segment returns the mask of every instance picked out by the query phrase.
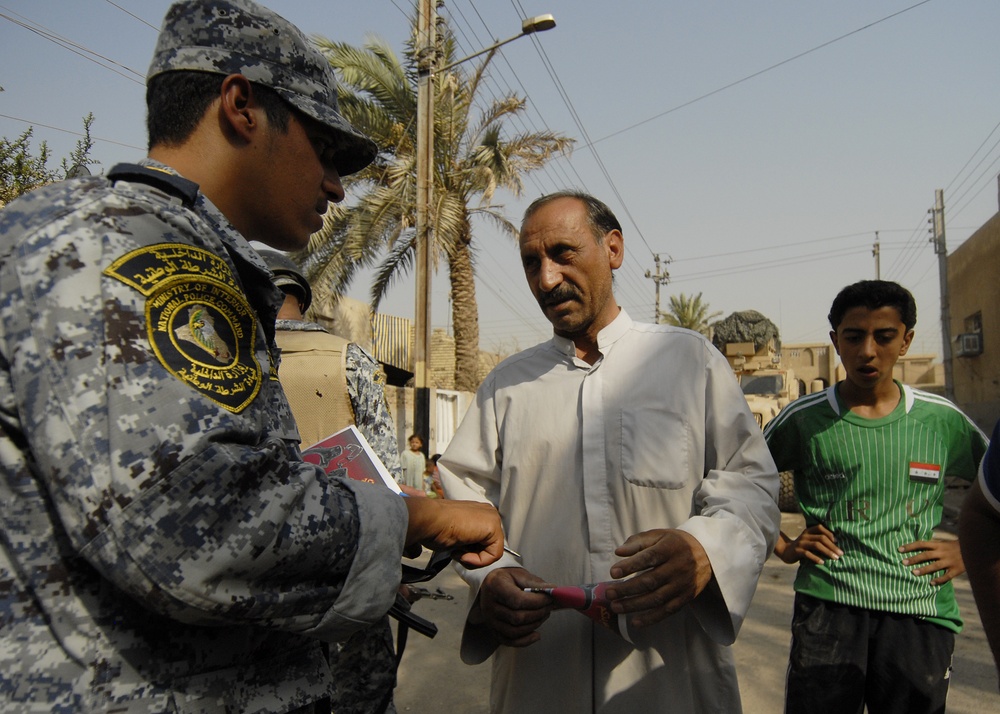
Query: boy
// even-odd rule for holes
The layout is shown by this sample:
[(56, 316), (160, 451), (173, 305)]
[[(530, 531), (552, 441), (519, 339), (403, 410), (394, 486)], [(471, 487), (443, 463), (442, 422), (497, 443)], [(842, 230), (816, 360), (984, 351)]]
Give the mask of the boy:
[(779, 470), (794, 470), (796, 494), (808, 527), (794, 540), (781, 532), (774, 552), (786, 563), (801, 563), (795, 582), (796, 591), (785, 712), (862, 712), (866, 704), (870, 712), (944, 712), (955, 633), (962, 628), (951, 579), (965, 571), (957, 541), (933, 540), (933, 532), (941, 520), (946, 475), (973, 480), (987, 443), (984, 434), (948, 400), (905, 386), (893, 379), (893, 367), (912, 342), (917, 311), (912, 295), (898, 284), (884, 281), (862, 281), (841, 290), (830, 311), (831, 339), (846, 372), (846, 379), (823, 391), (796, 400), (765, 428), (765, 437)]

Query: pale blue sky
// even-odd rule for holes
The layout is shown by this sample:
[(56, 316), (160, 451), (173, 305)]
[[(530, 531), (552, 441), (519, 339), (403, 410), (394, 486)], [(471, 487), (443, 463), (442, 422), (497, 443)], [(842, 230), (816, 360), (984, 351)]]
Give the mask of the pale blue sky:
[[(915, 292), (920, 313), (914, 350), (940, 352), (938, 272), (925, 221), (936, 189), (945, 189), (948, 249), (953, 250), (997, 210), (1000, 121), (1000, 63), (995, 49), (1000, 7), (996, 0), (787, 0), (691, 3), (674, 0), (445, 0), (464, 55), (517, 32), (521, 16), (553, 13), (556, 29), (506, 46), (493, 65), (493, 91), (528, 94), (530, 109), (521, 127), (558, 130), (580, 140), (574, 153), (526, 182), (524, 199), (500, 196), (515, 222), (529, 199), (563, 187), (583, 188), (607, 201), (623, 222), (628, 258), (616, 281), (619, 300), (636, 319), (653, 320), (654, 283), (643, 275), (653, 269), (653, 253), (672, 257), (671, 282), (660, 291), (664, 305), (671, 294), (700, 292), (715, 311), (757, 309), (778, 322), (785, 342), (826, 341), (828, 304), (842, 285), (874, 276), (872, 244), (879, 230), (882, 277), (898, 280)], [(144, 152), (143, 78), (155, 40), (167, 0), (0, 0), (0, 134), (12, 139), (31, 123), (60, 157), (72, 148), (81, 117), (93, 111), (99, 171)], [(482, 348), (527, 346), (547, 337), (550, 331), (522, 280), (515, 245), (485, 224), (477, 227)], [(368, 33), (380, 34), (401, 50), (413, 0), (326, 1), (272, 0), (268, 5), (311, 33), (360, 44)], [(393, 315), (412, 316), (413, 282), (407, 277), (382, 306)], [(8, 19), (33, 25), (104, 57), (104, 68)], [(439, 272), (434, 284), (433, 325), (447, 323), (447, 275)], [(357, 285), (352, 296), (366, 297), (367, 285)]]

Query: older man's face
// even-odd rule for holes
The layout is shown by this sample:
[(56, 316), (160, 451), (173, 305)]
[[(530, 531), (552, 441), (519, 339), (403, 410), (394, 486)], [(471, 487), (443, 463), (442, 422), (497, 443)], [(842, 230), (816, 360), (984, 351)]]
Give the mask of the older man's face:
[(614, 319), (619, 311), (612, 291), (612, 271), (620, 266), (623, 258), (623, 240), (620, 231), (610, 231), (598, 242), (587, 219), (585, 204), (574, 198), (560, 198), (542, 206), (524, 222), (519, 242), (522, 263), (530, 289), (557, 334), (571, 339), (584, 334), (594, 335)]

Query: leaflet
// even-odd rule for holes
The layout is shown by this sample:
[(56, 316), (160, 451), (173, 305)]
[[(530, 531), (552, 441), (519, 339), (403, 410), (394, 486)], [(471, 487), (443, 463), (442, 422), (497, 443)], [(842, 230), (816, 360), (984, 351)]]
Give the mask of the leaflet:
[(375, 484), (382, 483), (396, 493), (402, 495), (399, 486), (361, 433), (353, 424), (312, 445), (302, 452), (303, 460), (321, 466), (327, 474)]
[(593, 620), (617, 633), (630, 644), (634, 644), (628, 632), (627, 618), (612, 611), (605, 591), (611, 586), (624, 581), (615, 580), (577, 586), (562, 586), (550, 588), (525, 588), (526, 592), (542, 593), (550, 595), (558, 606), (577, 610)]

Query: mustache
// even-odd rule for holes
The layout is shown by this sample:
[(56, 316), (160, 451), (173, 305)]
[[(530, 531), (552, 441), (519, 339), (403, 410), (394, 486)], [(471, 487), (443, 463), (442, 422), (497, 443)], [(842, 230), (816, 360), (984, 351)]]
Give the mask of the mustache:
[(574, 287), (567, 284), (563, 284), (549, 292), (539, 295), (538, 302), (543, 308), (573, 299), (579, 300), (581, 296), (578, 290)]

